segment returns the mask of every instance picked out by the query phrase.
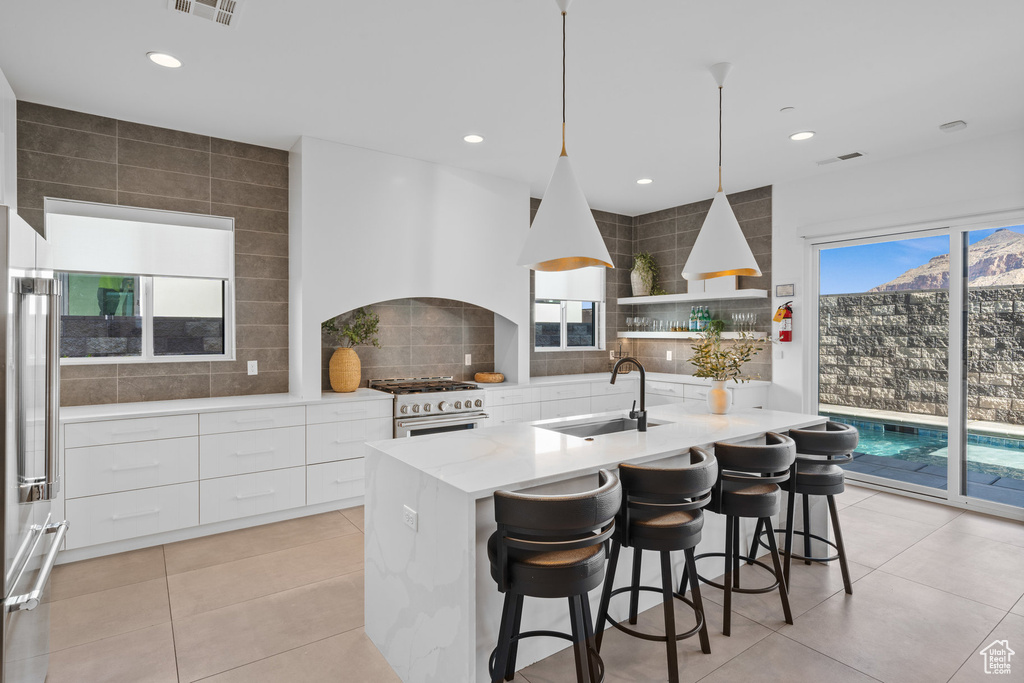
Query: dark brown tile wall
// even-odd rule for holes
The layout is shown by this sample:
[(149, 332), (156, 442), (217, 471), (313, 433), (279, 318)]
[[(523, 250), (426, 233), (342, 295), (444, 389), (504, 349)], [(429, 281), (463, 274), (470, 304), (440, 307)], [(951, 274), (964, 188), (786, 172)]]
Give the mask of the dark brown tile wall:
[[(20, 215), (38, 230), (42, 229), (44, 196), (233, 217), (235, 221), (236, 361), (64, 366), (61, 373), (62, 406), (287, 392), (288, 388), (288, 152), (24, 102), (18, 103), (18, 186)], [(251, 377), (246, 372), (247, 360), (258, 360), (259, 374)]]
[[(586, 352), (538, 352), (531, 350), (531, 376), (540, 376), (610, 371), (609, 350), (618, 348), (617, 331), (626, 329), (626, 317), (639, 315), (670, 321), (675, 319), (684, 323), (688, 318), (691, 304), (669, 304), (638, 306), (618, 305), (617, 298), (632, 296), (629, 278), (633, 252), (649, 251), (660, 267), (660, 284), (668, 294), (685, 293), (688, 286), (680, 274), (711, 205), (711, 199), (632, 217), (593, 211), (616, 267), (608, 272), (606, 299), (606, 350)], [(740, 277), (739, 288), (771, 289), (772, 201), (771, 187), (767, 186), (728, 195), (729, 200), (762, 272), (760, 278)], [(622, 351), (638, 357), (650, 371), (693, 375), (694, 367), (686, 361), (692, 356), (692, 342), (687, 340), (622, 340)], [(751, 312), (758, 314), (756, 330), (771, 332), (771, 299), (708, 301), (712, 316), (724, 320), (731, 330), (732, 313)], [(767, 348), (745, 367), (745, 375), (758, 379), (771, 380), (771, 351)], [(541, 200), (531, 198), (531, 222)], [(667, 350), (673, 351), (673, 361), (666, 361)], [(531, 302), (533, 298), (533, 277), (531, 273)]]
[[(435, 298), (413, 298), (387, 301), (365, 307), (380, 316), (379, 341), (381, 349), (370, 346), (355, 348), (361, 362), (363, 387), (370, 379), (451, 376), (459, 380), (472, 380), (475, 373), (494, 370), (494, 314), (486, 309), (458, 301)], [(329, 392), (328, 362), (335, 348), (325, 344), (322, 348), (322, 388)], [(464, 365), (465, 354), (472, 354), (472, 365)], [(352, 312), (345, 312), (338, 319), (347, 317)]]

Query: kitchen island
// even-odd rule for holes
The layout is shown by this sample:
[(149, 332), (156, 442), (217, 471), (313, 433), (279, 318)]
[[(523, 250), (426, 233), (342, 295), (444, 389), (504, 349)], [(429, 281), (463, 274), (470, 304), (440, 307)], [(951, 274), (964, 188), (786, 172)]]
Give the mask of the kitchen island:
[[(497, 489), (551, 493), (590, 490), (597, 485), (596, 472), (602, 468), (614, 470), (620, 462), (672, 464), (672, 458), (692, 446), (706, 446), (718, 441), (740, 442), (760, 439), (766, 431), (780, 431), (824, 423), (820, 416), (754, 409), (737, 411), (725, 416), (710, 415), (702, 406), (666, 405), (648, 409), (649, 431), (605, 434), (589, 440), (552, 431), (550, 427), (622, 417), (622, 413), (609, 413), (371, 443), (366, 459), (365, 530), (365, 631), (404, 682), (487, 681), (487, 658), (496, 641), (502, 598), (490, 576), (485, 542), (494, 529), (492, 493)], [(522, 630), (547, 629), (568, 631), (568, 613), (563, 600), (527, 600)], [(566, 646), (563, 640), (536, 638), (521, 642), (517, 666), (523, 667)], [(716, 515), (708, 513), (700, 551), (720, 551), (724, 541), (724, 522)], [(825, 530), (824, 506), (812, 508), (811, 528)], [(656, 580), (653, 561), (643, 575), (648, 586)], [(661, 598), (645, 594), (640, 608), (652, 606)], [(748, 539), (753, 531), (753, 519), (741, 531)], [(632, 558), (624, 548), (621, 564), (628, 567)], [(600, 591), (591, 592), (594, 613)]]

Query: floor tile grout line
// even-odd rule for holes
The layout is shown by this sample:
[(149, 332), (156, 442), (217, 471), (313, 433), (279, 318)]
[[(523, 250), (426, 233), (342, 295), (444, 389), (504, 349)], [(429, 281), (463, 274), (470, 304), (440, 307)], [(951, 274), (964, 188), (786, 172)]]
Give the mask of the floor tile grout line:
[[(947, 595), (969, 601), (977, 605), (1003, 612), (1003, 619), (1008, 614), (1016, 602), (1007, 609), (991, 605), (969, 597), (965, 596), (915, 580), (915, 579), (903, 576), (879, 568), (875, 570), (893, 578), (905, 580), (920, 586), (941, 592)], [(1024, 592), (1017, 598), (1024, 597)]]
[(814, 647), (789, 636), (783, 633), (779, 632), (779, 635), (797, 644), (821, 655), (843, 666), (866, 676), (881, 683), (885, 683), (885, 682), (858, 668), (852, 665), (842, 661), (833, 656)]
[(175, 672), (176, 679), (180, 682), (180, 673), (178, 665), (178, 655), (176, 645), (176, 639), (174, 625), (174, 616), (171, 602), (169, 582), (169, 578), (167, 574), (167, 570), (165, 546), (161, 544), (160, 548), (164, 566), (164, 570), (165, 588), (167, 592), (168, 607), (168, 611), (170, 618), (170, 624), (172, 643), (172, 649), (174, 654)]
[(960, 663), (960, 664), (947, 681), (952, 681), (963, 667), (969, 662), (979, 653), (981, 649), (986, 647), (986, 643), (993, 635), (1003, 621), (1013, 613), (1008, 611), (981, 640), (976, 650), (973, 650), (964, 661)]
[(180, 683), (199, 683), (204, 680), (217, 676), (263, 661), (315, 644), (365, 627), (363, 623), (359, 625), (303, 644), (292, 648), (247, 662), (227, 669), (210, 674), (201, 678), (190, 681), (180, 681)]
[[(768, 628), (768, 633), (754, 641), (724, 662), (710, 671), (705, 675), (693, 682), (698, 683), (712, 675), (720, 669), (744, 654), (752, 648), (777, 632)], [(767, 628), (758, 622), (738, 614), (733, 614), (749, 621), (754, 624), (763, 628)]]

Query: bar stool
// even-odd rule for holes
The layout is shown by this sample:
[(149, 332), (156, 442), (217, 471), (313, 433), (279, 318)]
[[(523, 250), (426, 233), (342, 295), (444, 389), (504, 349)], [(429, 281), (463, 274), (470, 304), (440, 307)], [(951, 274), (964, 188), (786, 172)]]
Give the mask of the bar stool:
[[(784, 577), (789, 582), (791, 561), (794, 557), (806, 563), (839, 561), (846, 593), (852, 595), (852, 588), (835, 498), (845, 490), (845, 474), (841, 465), (851, 462), (859, 440), (859, 431), (851, 425), (829, 421), (823, 429), (790, 430), (789, 435), (795, 442), (797, 454), (795, 476), (786, 486), (788, 493), (786, 527), (775, 532), (785, 534), (785, 554)], [(809, 495), (826, 496), (828, 504), (835, 541), (810, 533)], [(811, 539), (818, 540), (836, 550), (836, 554), (828, 557), (811, 557)], [(793, 530), (795, 501), (798, 494), (803, 495), (803, 530)], [(804, 537), (803, 555), (792, 555), (792, 538), (794, 534)], [(760, 522), (755, 532), (756, 543), (752, 545), (748, 562), (752, 559), (759, 545), (763, 545)]]
[[(621, 487), (616, 476), (603, 469), (599, 471), (599, 488), (585, 493), (551, 496), (495, 491), (494, 501), (497, 530), (488, 540), (487, 549), (492, 576), (505, 596), (497, 645), (490, 658), (489, 671), (492, 683), (514, 679), (518, 642), (523, 638), (539, 636), (557, 637), (573, 642), (577, 683), (597, 683), (604, 679), (604, 664), (591, 645), (594, 635), (587, 593), (600, 585), (604, 576), (606, 554), (605, 543), (614, 530), (614, 519), (621, 502)], [(543, 598), (568, 598), (572, 634), (544, 630), (520, 633), (524, 596)]]
[[(723, 583), (719, 584), (698, 575), (704, 583), (724, 590), (723, 634), (729, 637), (731, 630), (731, 611), (732, 593), (766, 593), (778, 588), (786, 623), (793, 623), (784, 575), (771, 518), (780, 512), (780, 485), (790, 478), (795, 467), (795, 445), (792, 438), (768, 431), (765, 445), (715, 443), (715, 453), (720, 473), (712, 492), (709, 510), (726, 516), (726, 532), (725, 553), (704, 553), (694, 558), (723, 557), (725, 572)], [(774, 569), (757, 560), (752, 562), (770, 572), (775, 580), (770, 586), (757, 588), (740, 588), (740, 572), (741, 555), (739, 547), (739, 518), (756, 518), (769, 532), (767, 536)], [(688, 571), (684, 570), (680, 591), (684, 587), (688, 577)]]
[[(664, 469), (622, 464), (619, 469), (623, 498), (612, 538), (611, 554), (596, 623), (596, 649), (600, 652), (605, 622), (634, 637), (666, 643), (669, 681), (675, 683), (679, 681), (677, 641), (699, 634), (702, 651), (710, 654), (710, 645), (694, 560), (694, 548), (699, 543), (704, 520), (702, 508), (708, 504), (717, 476), (718, 467), (714, 456), (698, 447), (689, 451), (689, 465), (681, 468)], [(639, 591), (663, 593), (665, 636), (646, 634), (629, 628), (608, 617), (610, 597), (626, 592), (630, 592), (629, 623), (636, 625)], [(640, 586), (641, 555), (644, 550), (661, 552), (662, 588)], [(682, 588), (675, 594), (672, 578), (671, 551), (684, 550), (686, 565), (691, 575), (692, 601), (684, 597)], [(632, 585), (612, 590), (621, 547), (634, 549)], [(692, 608), (696, 616), (696, 627), (684, 633), (675, 634), (674, 599), (678, 599)]]

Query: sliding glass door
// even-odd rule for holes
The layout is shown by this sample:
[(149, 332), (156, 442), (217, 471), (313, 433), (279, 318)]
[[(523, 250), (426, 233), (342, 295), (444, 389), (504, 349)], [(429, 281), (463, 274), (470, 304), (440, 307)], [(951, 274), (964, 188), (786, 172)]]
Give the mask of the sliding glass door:
[(948, 234), (820, 247), (819, 253), (818, 342), (819, 411), (833, 419), (857, 426), (861, 436), (859, 448), (847, 471), (933, 495), (947, 489), (949, 319), (949, 238)]
[(855, 459), (847, 468), (849, 477), (998, 511), (1024, 508), (1024, 225), (979, 229), (952, 229), (815, 245), (817, 275), (817, 387), (820, 413), (858, 427), (862, 438)]

